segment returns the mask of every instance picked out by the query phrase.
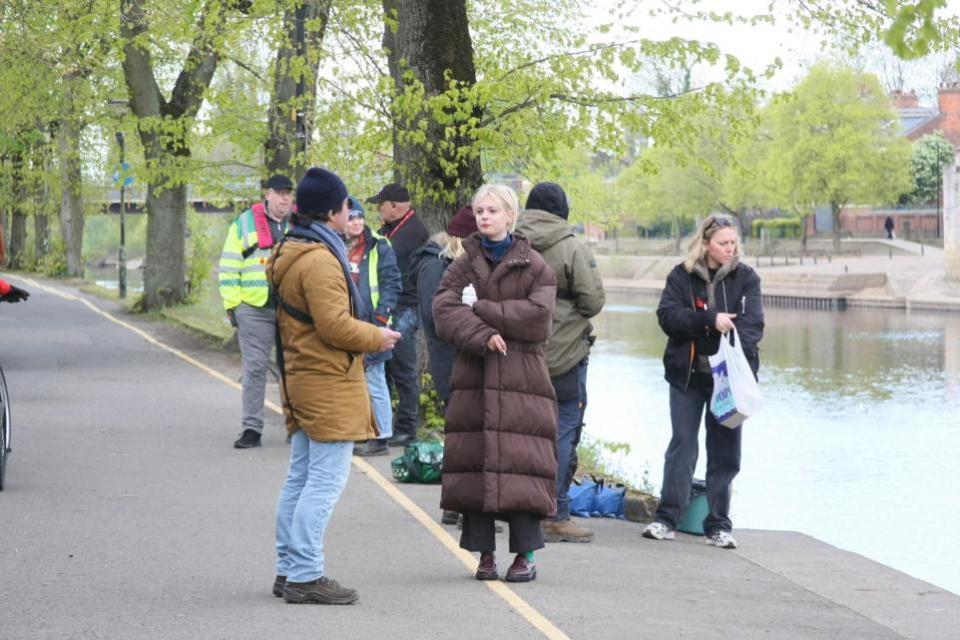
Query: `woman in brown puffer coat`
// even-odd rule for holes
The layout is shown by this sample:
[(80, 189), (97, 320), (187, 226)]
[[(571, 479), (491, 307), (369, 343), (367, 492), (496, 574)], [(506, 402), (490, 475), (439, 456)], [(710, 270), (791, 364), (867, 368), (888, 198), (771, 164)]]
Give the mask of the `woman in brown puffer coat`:
[(544, 547), (540, 521), (556, 513), (556, 459), (557, 407), (545, 360), (545, 342), (550, 337), (556, 290), (556, 275), (522, 235), (513, 233), (519, 208), (516, 194), (508, 186), (486, 185), (480, 188), (472, 201), (479, 231), (462, 242), (467, 252), (448, 267), (432, 303), (439, 338), (454, 343), (458, 352), (451, 379), (451, 390), (446, 418), (441, 508), (464, 513), (460, 547), (481, 553), (476, 579), (491, 580), (498, 578), (495, 556), (495, 518), (509, 521), (511, 552), (517, 554), (505, 577), (510, 582), (526, 582), (537, 577), (532, 551)]

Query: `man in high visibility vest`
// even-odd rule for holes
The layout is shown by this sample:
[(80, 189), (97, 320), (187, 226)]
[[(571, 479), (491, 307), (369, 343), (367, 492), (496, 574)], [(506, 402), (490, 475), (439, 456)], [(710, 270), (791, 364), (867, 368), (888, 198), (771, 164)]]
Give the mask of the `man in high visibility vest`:
[(292, 208), (292, 181), (286, 176), (277, 174), (267, 181), (263, 202), (256, 203), (237, 217), (228, 229), (219, 262), (219, 291), (232, 326), (236, 327), (242, 356), (242, 432), (233, 447), (243, 449), (260, 446), (263, 423), (266, 380), (270, 355), (275, 342), (276, 324), (275, 303), (265, 275), (266, 262), (274, 245), (279, 242), (286, 230), (288, 217)]
[[(349, 200), (350, 208), (345, 235), (350, 272), (364, 302), (367, 313), (362, 319), (381, 327), (387, 326), (396, 308), (402, 289), (401, 276), (395, 253), (389, 240), (373, 231), (365, 222), (365, 212), (358, 199), (351, 196)], [(354, 450), (354, 454), (360, 456), (388, 455), (387, 439), (392, 436), (393, 420), (391, 401), (385, 370), (386, 363), (393, 353), (389, 350), (366, 354), (364, 360), (365, 376), (372, 407), (380, 438), (368, 441), (365, 445)]]

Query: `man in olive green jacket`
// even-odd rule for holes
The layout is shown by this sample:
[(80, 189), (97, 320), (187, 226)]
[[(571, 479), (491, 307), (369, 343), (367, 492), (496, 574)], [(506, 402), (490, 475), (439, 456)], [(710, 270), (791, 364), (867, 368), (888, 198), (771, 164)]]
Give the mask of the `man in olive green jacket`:
[(586, 378), (589, 352), (594, 339), (590, 319), (600, 312), (606, 300), (595, 257), (586, 245), (574, 236), (573, 229), (567, 222), (569, 207), (565, 193), (558, 184), (546, 182), (535, 185), (529, 194), (525, 210), (519, 218), (517, 228), (555, 271), (557, 278), (557, 298), (553, 318), (552, 333), (547, 346), (547, 365), (556, 394), (559, 412), (558, 438), (557, 505), (557, 518), (542, 525), (547, 542), (590, 542), (594, 532), (577, 525), (571, 520), (568, 492), (577, 465), (576, 448), (581, 435), (586, 404)]

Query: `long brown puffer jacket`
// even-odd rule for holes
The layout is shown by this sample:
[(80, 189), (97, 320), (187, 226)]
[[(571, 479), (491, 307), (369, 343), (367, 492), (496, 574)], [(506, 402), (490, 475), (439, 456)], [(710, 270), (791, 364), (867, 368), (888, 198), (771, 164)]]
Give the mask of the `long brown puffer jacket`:
[[(482, 252), (478, 233), (463, 241), (467, 252), (449, 266), (434, 297), (433, 308), (438, 335), (456, 346), (458, 353), (451, 379), (451, 394), (446, 416), (446, 433), (441, 500), (442, 508), (457, 511), (477, 510), (499, 514), (517, 511), (533, 512), (549, 518), (556, 513), (556, 467), (557, 407), (545, 360), (545, 343), (550, 335), (556, 288), (556, 275), (522, 235), (516, 233), (514, 244), (493, 271)], [(508, 345), (505, 356), (487, 349), (487, 340), (499, 333)], [(479, 300), (471, 306), (462, 304), (462, 291), (469, 284), (473, 284)]]

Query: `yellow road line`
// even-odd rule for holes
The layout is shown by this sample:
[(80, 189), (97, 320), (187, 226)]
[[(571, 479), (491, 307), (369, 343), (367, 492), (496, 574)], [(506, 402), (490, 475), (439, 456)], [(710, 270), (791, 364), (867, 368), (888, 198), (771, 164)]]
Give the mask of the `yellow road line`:
[[(429, 515), (372, 466), (362, 458), (354, 457), (352, 463), (417, 521), (452, 554), (456, 557), (472, 572), (478, 562), (472, 554), (460, 548), (456, 541)], [(41, 284), (29, 278), (22, 278), (29, 285), (70, 301), (78, 301), (100, 316), (138, 335), (148, 342), (172, 354), (220, 381), (236, 389), (243, 389), (240, 384), (179, 350), (166, 345), (142, 330), (100, 309), (85, 299)], [(570, 640), (568, 636), (505, 584), (498, 581), (484, 581), (485, 585), (508, 604), (534, 627), (550, 640)], [(270, 401), (266, 401), (266, 406), (282, 416), (282, 408)]]
[[(471, 553), (459, 547), (458, 543), (436, 521), (367, 462), (361, 458), (355, 456), (353, 460), (355, 466), (370, 477), (376, 484), (416, 520), (422, 524), (446, 549), (460, 560), (471, 572), (475, 570), (478, 561)], [(491, 590), (504, 600), (532, 625), (546, 637), (552, 640), (569, 640), (568, 636), (506, 585), (498, 581), (483, 581)]]

